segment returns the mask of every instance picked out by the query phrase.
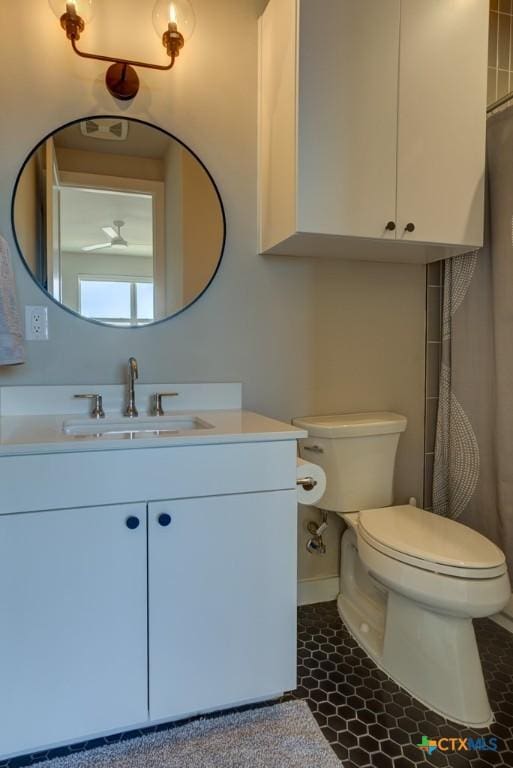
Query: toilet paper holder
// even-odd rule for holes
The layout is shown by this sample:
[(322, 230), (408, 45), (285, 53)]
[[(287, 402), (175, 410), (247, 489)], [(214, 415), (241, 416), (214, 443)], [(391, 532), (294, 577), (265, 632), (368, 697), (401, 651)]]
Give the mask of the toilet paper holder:
[(305, 491), (311, 491), (316, 487), (318, 483), (314, 478), (310, 477), (306, 477), (297, 480), (297, 485), (302, 486)]

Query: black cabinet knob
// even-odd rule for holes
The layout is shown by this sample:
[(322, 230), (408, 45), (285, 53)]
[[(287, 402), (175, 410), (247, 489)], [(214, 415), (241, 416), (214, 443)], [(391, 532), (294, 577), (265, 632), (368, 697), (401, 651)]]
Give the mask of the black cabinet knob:
[(130, 530), (134, 530), (138, 528), (140, 524), (140, 520), (137, 517), (133, 516), (129, 516), (126, 521), (126, 525)]
[(411, 233), (415, 231), (415, 224), (411, 222), (405, 226), (405, 231)]
[(389, 231), (394, 231), (396, 228), (396, 224), (394, 221), (390, 221), (386, 224), (385, 229)]
[(166, 513), (164, 513), (159, 515), (158, 520), (159, 526), (160, 524), (163, 528), (169, 526), (172, 520), (171, 516)]

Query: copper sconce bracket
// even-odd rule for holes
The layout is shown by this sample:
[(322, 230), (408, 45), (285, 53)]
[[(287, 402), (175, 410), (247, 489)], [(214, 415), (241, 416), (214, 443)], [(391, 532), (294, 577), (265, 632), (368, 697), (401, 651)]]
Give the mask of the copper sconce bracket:
[(111, 95), (119, 100), (125, 101), (133, 99), (137, 94), (139, 90), (140, 84), (139, 78), (136, 71), (131, 65), (124, 62), (117, 62), (109, 67), (107, 71), (105, 80), (107, 89)]
[(112, 57), (89, 53), (79, 50), (77, 43), (85, 28), (85, 22), (77, 13), (67, 11), (61, 18), (61, 26), (65, 31), (75, 53), (83, 58), (112, 63), (106, 74), (106, 86), (109, 92), (114, 98), (124, 101), (131, 100), (137, 95), (140, 85), (139, 77), (134, 67), (139, 67), (156, 70), (165, 71), (169, 70), (174, 66), (175, 60), (184, 45), (184, 38), (178, 30), (175, 23), (171, 23), (163, 36), (162, 41), (170, 60), (168, 64), (162, 65), (133, 60)]

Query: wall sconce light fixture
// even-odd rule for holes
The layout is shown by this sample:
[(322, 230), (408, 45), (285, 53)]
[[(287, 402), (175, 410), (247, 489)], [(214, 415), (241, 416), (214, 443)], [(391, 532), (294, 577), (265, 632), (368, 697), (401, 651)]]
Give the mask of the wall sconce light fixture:
[(153, 10), (153, 25), (165, 48), (170, 59), (170, 63), (161, 65), (89, 53), (79, 50), (77, 44), (87, 24), (92, 20), (94, 13), (94, 0), (49, 0), (49, 4), (61, 24), (76, 54), (82, 57), (111, 63), (106, 75), (106, 86), (112, 96), (120, 100), (131, 100), (137, 95), (139, 88), (139, 78), (134, 67), (140, 67), (164, 71), (171, 69), (185, 42), (193, 34), (195, 23), (195, 15), (189, 0), (157, 0)]

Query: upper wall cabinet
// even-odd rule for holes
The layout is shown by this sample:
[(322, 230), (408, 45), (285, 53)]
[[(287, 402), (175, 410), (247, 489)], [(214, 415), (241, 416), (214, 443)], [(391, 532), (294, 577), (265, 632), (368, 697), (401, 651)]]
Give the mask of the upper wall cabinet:
[(422, 263), (449, 257), (480, 247), (483, 241), (488, 0), (271, 0), (260, 21), (260, 251), (265, 254), (325, 255), (364, 260)]

